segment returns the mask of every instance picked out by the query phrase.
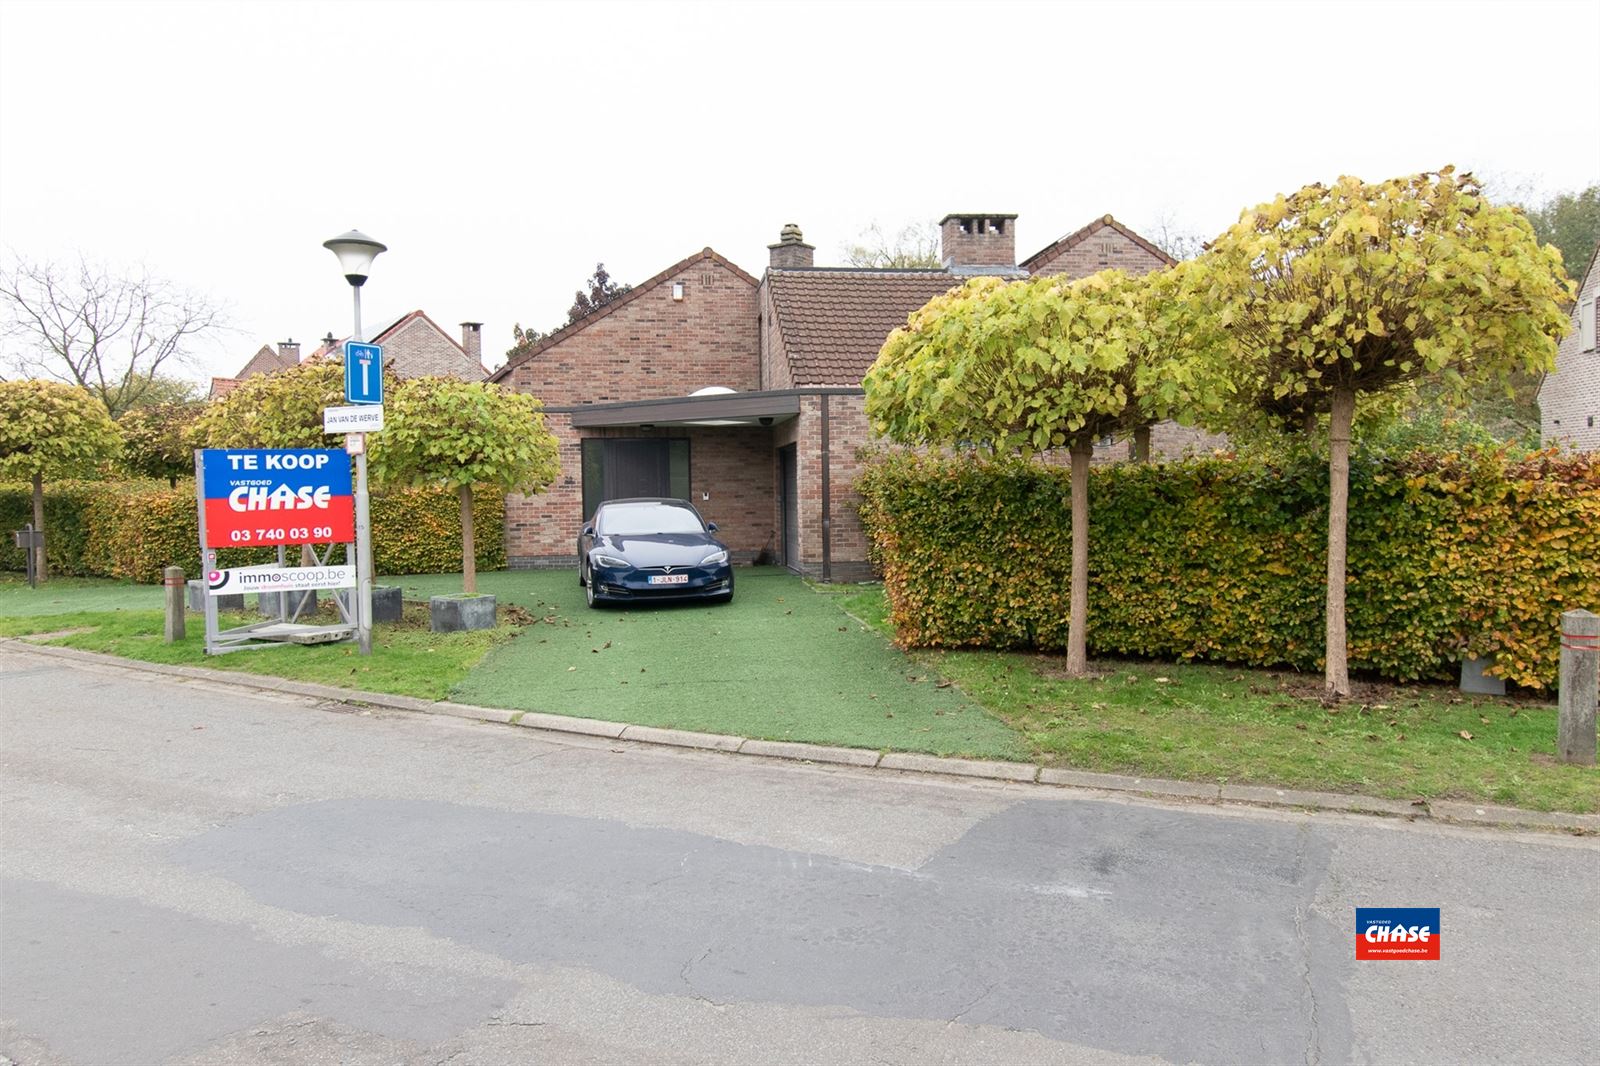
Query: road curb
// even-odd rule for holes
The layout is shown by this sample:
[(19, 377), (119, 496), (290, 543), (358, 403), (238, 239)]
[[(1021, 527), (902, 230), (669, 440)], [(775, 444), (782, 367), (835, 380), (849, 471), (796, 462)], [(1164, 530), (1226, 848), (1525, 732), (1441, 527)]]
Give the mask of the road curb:
[(337, 704), (449, 716), (552, 733), (601, 737), (651, 745), (720, 752), (745, 756), (1061, 788), (1074, 788), (1214, 805), (1241, 805), (1309, 811), (1350, 813), (1454, 824), (1600, 834), (1600, 815), (1537, 811), (1444, 800), (1416, 803), (1358, 795), (1136, 777), (1010, 762), (999, 762), (756, 739), (645, 726), (537, 712), (522, 712), (364, 691), (261, 675), (149, 662), (2, 637), (0, 646), (11, 645), (45, 656), (276, 693), (292, 694)]

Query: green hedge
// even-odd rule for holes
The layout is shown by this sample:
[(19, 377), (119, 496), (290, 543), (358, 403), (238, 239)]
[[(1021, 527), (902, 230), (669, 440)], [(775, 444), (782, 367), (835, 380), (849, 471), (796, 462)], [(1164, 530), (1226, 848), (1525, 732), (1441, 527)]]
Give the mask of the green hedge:
[[(159, 583), (164, 566), (179, 565), (192, 574), (198, 571), (198, 524), (193, 482), (181, 482), (175, 491), (162, 482), (60, 482), (45, 485), (47, 552), (51, 573), (126, 578), (145, 583)], [(401, 490), (374, 495), (371, 500), (375, 567), (378, 574), (459, 572), (461, 544), (458, 496), (442, 490)], [(479, 487), (474, 493), (475, 550), (479, 569), (497, 569), (505, 566), (503, 493)], [(0, 569), (24, 570), (23, 553), (14, 547), (9, 533), (31, 520), (31, 490), (26, 486), (0, 486), (0, 530), (6, 537), (0, 552)], [(218, 554), (224, 567), (275, 560), (275, 548), (227, 549)]]
[[(1477, 453), (1353, 458), (1350, 497), (1348, 632), (1352, 667), (1391, 679), (1446, 678), (1463, 650), (1495, 660), (1495, 672), (1526, 687), (1552, 686), (1558, 673), (1558, 614), (1578, 606), (1600, 611), (1600, 457)], [(1095, 469), (1091, 480), (1089, 648), (1096, 653), (1321, 669), (1328, 474), (1323, 460), (1307, 455), (1271, 464), (1219, 458)], [(857, 482), (874, 562), (884, 577), (894, 625), (906, 645), (1060, 649), (1066, 644), (1070, 566), (1069, 476), (1065, 470), (1034, 464), (897, 455), (875, 458)]]

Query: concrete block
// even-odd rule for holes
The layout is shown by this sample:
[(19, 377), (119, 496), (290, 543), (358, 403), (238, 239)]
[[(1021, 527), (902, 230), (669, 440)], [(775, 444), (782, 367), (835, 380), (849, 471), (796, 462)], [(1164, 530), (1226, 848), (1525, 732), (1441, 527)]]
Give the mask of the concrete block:
[(628, 725), (620, 735), (620, 739), (674, 746), (725, 751), (737, 751), (744, 742), (744, 738), (739, 737), (632, 725)]
[(877, 762), (880, 768), (954, 775), (996, 780), (1033, 782), (1040, 770), (1032, 764), (972, 760), (908, 753), (888, 753)]
[(430, 598), (430, 618), (432, 632), (456, 632), (492, 628), (496, 625), (496, 600), (492, 594), (469, 597), (437, 596)]
[(1472, 657), (1464, 657), (1461, 661), (1460, 681), (1459, 686), (1461, 691), (1469, 693), (1502, 696), (1506, 694), (1506, 684), (1503, 678), (1492, 677), (1484, 673), (1485, 667), (1492, 664), (1492, 660)]
[(1220, 798), (1224, 800), (1337, 811), (1355, 811), (1404, 816), (1426, 816), (1426, 809), (1412, 805), (1407, 801), (1344, 794), (1253, 786), (1223, 785)]
[[(205, 582), (198, 580), (188, 580), (187, 585), (188, 609), (198, 613), (204, 613), (207, 590)], [(244, 593), (215, 596), (218, 611), (244, 611)]]
[(1600, 833), (1600, 816), (1560, 812), (1540, 812), (1499, 806), (1449, 801), (1431, 801), (1430, 806), (1432, 815), (1438, 819), (1458, 822), (1551, 829), (1581, 830)]
[(372, 593), (373, 623), (399, 622), (403, 612), (402, 588), (398, 586), (373, 586)]
[(440, 701), (433, 704), (430, 709), (431, 713), (444, 714), (463, 718), (500, 723), (509, 723), (517, 712), (503, 709), (487, 708), (470, 705), (463, 705), (447, 701)]
[(614, 739), (619, 738), (628, 727), (625, 723), (621, 723), (535, 712), (527, 712), (515, 724), (525, 727), (552, 731), (605, 737)]
[(1214, 800), (1219, 799), (1220, 787), (1214, 784), (1137, 777), (1054, 768), (1045, 768), (1040, 771), (1039, 782), (1046, 784), (1136, 792), (1159, 796), (1168, 796)]
[(315, 616), (317, 609), (317, 592), (313, 590), (288, 592), (264, 592), (258, 594), (258, 610), (262, 617), (280, 617), (280, 601), (287, 601), (287, 612), (282, 616), (292, 618), (296, 609), (300, 611), (298, 622), (308, 622)]
[(822, 763), (868, 767), (877, 765), (881, 757), (881, 752), (867, 749), (833, 747), (801, 743), (751, 739), (746, 741), (739, 749), (741, 753), (761, 756)]

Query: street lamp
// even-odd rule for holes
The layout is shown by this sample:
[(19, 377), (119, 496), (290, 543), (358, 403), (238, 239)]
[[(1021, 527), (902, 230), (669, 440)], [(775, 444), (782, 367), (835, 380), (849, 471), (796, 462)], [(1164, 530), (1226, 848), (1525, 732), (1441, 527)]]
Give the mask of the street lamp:
[[(356, 454), (356, 520), (358, 583), (355, 614), (360, 655), (371, 654), (372, 590), (371, 534), (366, 451), (363, 445)], [(352, 290), (354, 315), (353, 342), (364, 342), (361, 319), (361, 291), (376, 256), (387, 250), (386, 246), (355, 229), (324, 242), (324, 246), (338, 257), (341, 269)]]

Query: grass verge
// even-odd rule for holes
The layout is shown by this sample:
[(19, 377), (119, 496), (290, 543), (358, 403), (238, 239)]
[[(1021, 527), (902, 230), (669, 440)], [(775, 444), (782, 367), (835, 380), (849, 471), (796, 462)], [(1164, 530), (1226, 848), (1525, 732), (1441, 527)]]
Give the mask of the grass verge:
[[(435, 700), (443, 698), (492, 649), (510, 638), (512, 626), (457, 634), (435, 634), (429, 631), (426, 608), (408, 607), (401, 623), (379, 625), (374, 632), (373, 655), (361, 658), (350, 643), (310, 646), (284, 646), (240, 651), (220, 656), (205, 656), (203, 622), (193, 614), (188, 619), (186, 639), (169, 645), (163, 642), (163, 613), (159, 610), (92, 610), (0, 617), (0, 637), (57, 633), (38, 642), (159, 663), (201, 666)], [(241, 615), (223, 619), (224, 627), (260, 618)]]
[[(1320, 701), (1321, 678), (1286, 672), (1204, 665), (1117, 661), (1091, 662), (1094, 679), (1066, 678), (1060, 656), (975, 650), (916, 652), (926, 669), (944, 675), (1018, 731), (1039, 761), (1071, 768), (1222, 783), (1270, 785), (1398, 798), (1459, 799), (1543, 810), (1600, 811), (1600, 769), (1558, 763), (1555, 758), (1556, 709), (1536, 699), (1466, 696), (1444, 685), (1356, 685), (1356, 698), (1332, 709)], [(853, 614), (888, 633), (887, 609), (881, 587), (846, 594), (843, 605)]]

